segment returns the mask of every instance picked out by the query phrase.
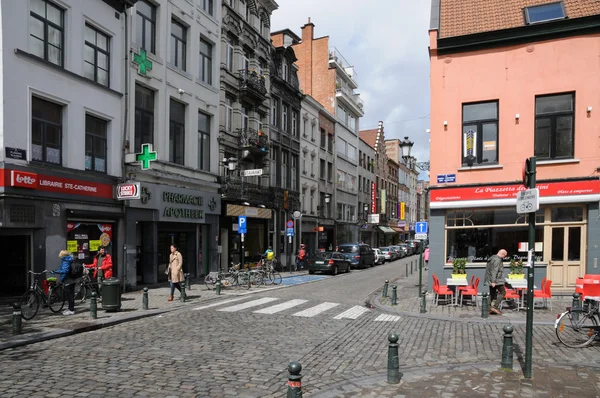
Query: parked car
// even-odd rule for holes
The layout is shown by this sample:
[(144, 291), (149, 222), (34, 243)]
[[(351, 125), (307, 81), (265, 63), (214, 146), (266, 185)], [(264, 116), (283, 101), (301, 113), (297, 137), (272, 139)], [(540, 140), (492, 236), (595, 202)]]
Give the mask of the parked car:
[(352, 243), (346, 243), (338, 246), (338, 252), (342, 253), (346, 258), (350, 261), (352, 268), (363, 268), (372, 267), (375, 262), (375, 257), (373, 252), (370, 246), (366, 244)]
[(402, 250), (404, 253), (404, 257), (409, 256), (411, 251), (406, 243), (402, 243), (404, 244), (400, 244), (399, 246)]
[(338, 252), (315, 252), (308, 266), (309, 274), (313, 274), (316, 272), (327, 272), (336, 275), (340, 272), (349, 272), (351, 269), (350, 261), (342, 254)]
[(384, 258), (384, 262), (387, 261), (392, 261), (392, 252), (389, 247), (380, 247), (379, 250), (381, 254), (382, 254)]
[(375, 248), (371, 250), (373, 250), (375, 257), (375, 263), (376, 265), (383, 264), (385, 261), (385, 256), (381, 251), (380, 249), (376, 248)]
[(397, 258), (401, 258), (405, 257), (405, 253), (404, 252), (401, 248), (400, 246), (394, 245), (395, 246), (390, 246), (390, 249), (396, 252), (397, 254)]

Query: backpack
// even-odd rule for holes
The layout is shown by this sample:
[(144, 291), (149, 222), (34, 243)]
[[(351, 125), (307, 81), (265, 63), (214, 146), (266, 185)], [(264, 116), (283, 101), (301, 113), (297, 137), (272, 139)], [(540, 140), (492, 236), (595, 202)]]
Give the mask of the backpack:
[(84, 270), (83, 264), (75, 262), (73, 262), (70, 267), (70, 276), (74, 278), (79, 278), (83, 276), (83, 268)]
[(266, 259), (269, 261), (273, 260), (274, 256), (274, 252), (270, 251), (268, 251), (267, 254)]

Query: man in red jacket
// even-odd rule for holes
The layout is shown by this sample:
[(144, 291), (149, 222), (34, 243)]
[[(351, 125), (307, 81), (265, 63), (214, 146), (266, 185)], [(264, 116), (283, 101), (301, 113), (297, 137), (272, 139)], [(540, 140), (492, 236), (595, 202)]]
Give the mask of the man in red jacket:
[[(112, 269), (113, 263), (110, 254), (106, 253), (105, 247), (101, 246), (98, 250), (97, 254), (94, 258), (93, 263), (84, 265), (87, 268), (94, 269), (93, 278), (97, 278), (98, 268), (103, 271), (103, 279), (107, 279), (111, 278), (113, 274)], [(100, 266), (97, 265), (100, 264)]]

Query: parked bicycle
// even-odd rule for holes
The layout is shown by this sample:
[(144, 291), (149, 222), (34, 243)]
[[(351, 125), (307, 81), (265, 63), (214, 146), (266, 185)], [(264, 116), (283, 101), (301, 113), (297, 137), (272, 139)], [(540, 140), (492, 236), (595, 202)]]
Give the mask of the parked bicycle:
[(205, 276), (205, 284), (209, 290), (214, 288), (218, 280), (220, 280), (223, 287), (227, 287), (231, 286), (240, 287), (248, 289), (250, 288), (250, 279), (248, 271), (240, 270), (240, 264), (236, 265), (232, 263), (232, 265), (227, 272), (217, 271), (219, 272), (211, 272)]
[(93, 282), (90, 276), (90, 272), (94, 269), (83, 268), (83, 276), (77, 280), (75, 288), (75, 298), (79, 300), (82, 304), (90, 296), (92, 291), (96, 292), (98, 298), (101, 298), (101, 289), (100, 289), (97, 281)]
[(21, 314), (24, 320), (30, 320), (35, 317), (39, 309), (40, 301), (44, 303), (44, 307), (48, 306), (52, 312), (57, 313), (63, 309), (64, 305), (64, 290), (62, 285), (57, 285), (57, 277), (47, 277), (46, 282), (48, 285), (48, 294), (39, 285), (40, 280), (42, 275), (50, 273), (51, 271), (45, 270), (39, 273), (28, 271), (29, 274), (32, 274), (32, 281), (29, 289), (25, 292), (20, 301)]
[(594, 300), (585, 300), (583, 307), (574, 307), (568, 308), (564, 313), (560, 314), (555, 322), (555, 330), (558, 340), (565, 345), (572, 348), (580, 348), (588, 346), (594, 341), (600, 341), (600, 326), (598, 326), (600, 314), (598, 302)]
[(273, 260), (269, 261), (263, 258), (257, 266), (262, 268), (264, 272), (264, 283), (267, 285), (273, 284), (277, 285), (282, 282), (282, 278), (280, 274), (276, 270), (278, 261), (275, 257)]

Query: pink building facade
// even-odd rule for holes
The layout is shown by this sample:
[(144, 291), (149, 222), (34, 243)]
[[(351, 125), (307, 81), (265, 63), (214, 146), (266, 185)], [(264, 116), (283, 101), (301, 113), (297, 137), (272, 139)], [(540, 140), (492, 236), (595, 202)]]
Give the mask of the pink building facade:
[[(575, 0), (561, 2), (523, 1), (523, 8), (506, 9), (506, 2), (483, 0), (462, 6), (457, 0), (433, 0), (430, 37), (431, 89), (431, 163), (430, 265), (434, 274), (450, 276), (452, 258), (464, 257), (468, 259), (468, 272), (482, 276), (488, 256), (503, 248), (512, 256), (526, 258), (527, 216), (516, 213), (516, 193), (522, 189), (522, 168), (526, 158), (536, 155), (540, 208), (536, 216), (536, 285), (545, 276), (553, 280), (553, 290), (573, 290), (576, 278), (586, 273), (597, 273), (600, 254), (600, 214), (598, 210), (600, 198), (600, 74), (597, 69), (600, 49), (600, 7), (593, 5), (582, 11)], [(485, 15), (494, 22), (487, 26), (455, 23), (466, 14)]]

